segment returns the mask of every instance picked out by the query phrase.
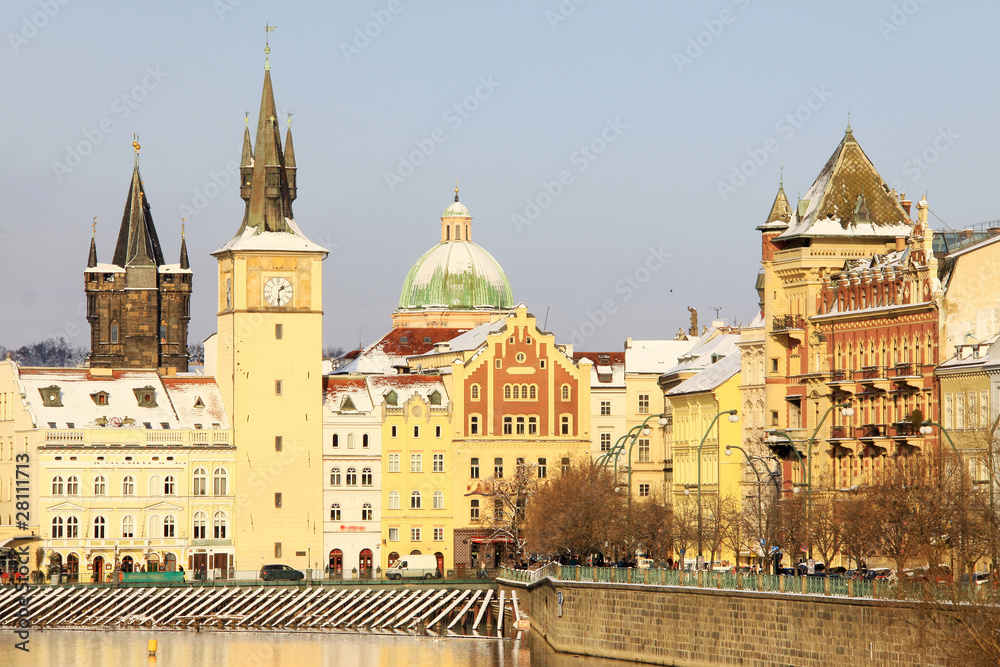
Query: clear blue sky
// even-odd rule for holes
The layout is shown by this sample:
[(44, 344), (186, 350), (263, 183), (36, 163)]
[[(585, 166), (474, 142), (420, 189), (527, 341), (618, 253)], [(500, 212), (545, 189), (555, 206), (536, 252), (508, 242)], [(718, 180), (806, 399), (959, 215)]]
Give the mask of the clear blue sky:
[[(188, 214), (187, 241), (196, 278), (190, 340), (195, 343), (215, 331), (216, 268), (210, 254), (237, 231), (244, 208), (234, 183), (216, 189), (211, 177), (239, 159), (245, 109), (255, 126), (263, 73), (264, 23), (273, 23), (271, 65), (277, 106), (292, 113), (300, 189), (294, 212), (303, 232), (333, 250), (324, 266), (325, 341), (349, 348), (385, 333), (408, 267), (439, 239), (439, 219), (459, 178), (463, 201), (474, 214), (473, 235), (506, 269), (514, 292), (559, 338), (588, 349), (621, 349), (625, 338), (672, 337), (693, 305), (708, 322), (716, 305), (730, 322), (748, 322), (755, 314), (760, 224), (768, 213), (782, 168), (789, 198), (805, 192), (843, 135), (849, 109), (855, 135), (884, 178), (916, 198), (926, 190), (933, 213), (956, 228), (1000, 217), (995, 184), (1000, 150), (998, 78), (1000, 6), (995, 3), (895, 2), (603, 2), (574, 0), (494, 3), (367, 0), (349, 3), (242, 0), (102, 1), (6, 0), (0, 8), (0, 60), (5, 88), (0, 234), (0, 343), (13, 346), (60, 334), (76, 345), (89, 345), (82, 282), (93, 216), (98, 216), (98, 256), (111, 259), (132, 167), (132, 132), (140, 136), (142, 175), (167, 260), (176, 261), (182, 215)], [(401, 158), (420, 164), (390, 185), (386, 173), (399, 173)], [(408, 157), (435, 137), (442, 139), (427, 156)], [(88, 155), (68, 160), (68, 148), (82, 146)]]

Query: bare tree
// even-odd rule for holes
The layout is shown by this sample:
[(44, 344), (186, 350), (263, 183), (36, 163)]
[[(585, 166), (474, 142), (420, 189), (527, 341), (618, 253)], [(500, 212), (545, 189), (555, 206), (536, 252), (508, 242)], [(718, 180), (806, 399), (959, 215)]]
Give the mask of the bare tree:
[(712, 494), (703, 499), (702, 534), (702, 540), (710, 555), (709, 563), (715, 563), (717, 555), (720, 555), (723, 544), (734, 529), (734, 524), (738, 522), (739, 510), (738, 501), (731, 496), (722, 496), (718, 494)]
[(516, 556), (526, 556), (527, 539), (523, 529), (526, 511), (529, 502), (539, 489), (536, 465), (519, 458), (511, 476), (494, 475), (485, 480), (493, 506), (486, 514), (483, 526), (491, 531), (490, 540), (514, 544)]
[(844, 524), (837, 501), (831, 493), (817, 493), (812, 496), (809, 511), (809, 519), (807, 527), (810, 545), (828, 569), (833, 559), (842, 549), (844, 537)]
[(651, 496), (633, 505), (632, 513), (629, 524), (629, 541), (644, 549), (648, 557), (664, 560), (670, 555), (674, 537), (674, 519), (671, 506), (661, 499)]
[(876, 509), (870, 502), (862, 489), (853, 489), (842, 494), (838, 499), (840, 514), (844, 527), (842, 533), (842, 552), (853, 560), (857, 568), (867, 567), (868, 558), (875, 553), (878, 545), (881, 520)]
[(805, 503), (804, 494), (794, 494), (789, 497), (781, 499), (778, 506), (776, 534), (779, 546), (783, 552), (789, 556), (791, 568), (797, 567), (797, 561), (801, 556), (808, 537), (805, 521)]

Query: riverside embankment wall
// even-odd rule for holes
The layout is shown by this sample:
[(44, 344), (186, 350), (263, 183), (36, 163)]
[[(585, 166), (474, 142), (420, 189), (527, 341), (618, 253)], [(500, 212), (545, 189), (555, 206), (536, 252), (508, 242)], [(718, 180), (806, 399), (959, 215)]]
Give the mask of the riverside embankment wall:
[(930, 639), (922, 623), (926, 618), (918, 604), (882, 600), (635, 584), (579, 582), (546, 578), (534, 583), (499, 581), (508, 594), (515, 589), (522, 607), (529, 613), (531, 625), (556, 651), (683, 667), (729, 665), (752, 667), (887, 666), (949, 665), (943, 645)]

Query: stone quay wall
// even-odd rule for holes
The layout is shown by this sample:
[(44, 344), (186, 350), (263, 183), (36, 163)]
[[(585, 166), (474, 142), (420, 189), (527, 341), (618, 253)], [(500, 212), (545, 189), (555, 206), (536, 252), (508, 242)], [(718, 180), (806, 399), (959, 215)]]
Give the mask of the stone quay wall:
[(932, 640), (924, 629), (926, 617), (917, 603), (783, 593), (723, 590), (677, 586), (567, 581), (547, 577), (533, 583), (497, 580), (508, 596), (515, 590), (521, 609), (528, 613), (531, 625), (556, 651), (682, 667), (736, 665), (751, 667), (796, 666), (871, 666), (949, 665), (942, 640)]

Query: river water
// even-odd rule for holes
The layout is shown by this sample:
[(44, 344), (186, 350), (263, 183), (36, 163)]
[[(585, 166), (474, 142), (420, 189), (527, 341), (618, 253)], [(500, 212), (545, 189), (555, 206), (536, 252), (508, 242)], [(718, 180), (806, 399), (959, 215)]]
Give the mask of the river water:
[[(553, 653), (542, 639), (524, 632), (521, 639), (443, 638), (355, 633), (212, 632), (156, 631), (89, 631), (55, 630), (30, 632), (29, 653), (14, 648), (17, 637), (10, 629), (0, 632), (0, 667), (141, 667), (310, 667), (317, 664), (344, 667), (563, 667), (586, 665), (590, 667), (626, 667), (635, 663)], [(156, 658), (147, 656), (148, 639), (156, 639), (158, 644)]]

